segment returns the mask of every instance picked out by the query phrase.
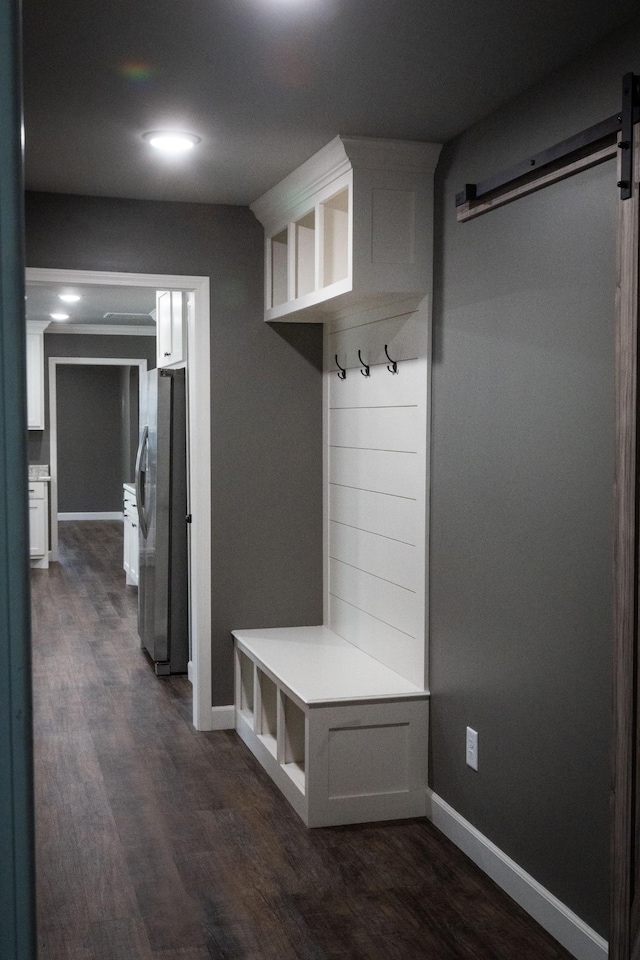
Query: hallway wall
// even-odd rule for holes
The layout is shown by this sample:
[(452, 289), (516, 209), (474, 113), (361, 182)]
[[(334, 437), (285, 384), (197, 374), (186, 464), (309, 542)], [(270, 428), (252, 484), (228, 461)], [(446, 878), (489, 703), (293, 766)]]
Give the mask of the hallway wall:
[(122, 368), (115, 366), (60, 365), (57, 371), (58, 510), (62, 513), (95, 512), (114, 512), (122, 510), (122, 493), (123, 473)]
[[(614, 449), (614, 338), (616, 171), (612, 161), (464, 224), (456, 223), (454, 193), (617, 112), (624, 72), (640, 69), (640, 30), (637, 24), (446, 145), (438, 168), (435, 283), (430, 585), (432, 725), (431, 778), (433, 790), (603, 936), (608, 930), (608, 831), (612, 612), (612, 512)], [(465, 765), (465, 726), (479, 733), (479, 771)]]

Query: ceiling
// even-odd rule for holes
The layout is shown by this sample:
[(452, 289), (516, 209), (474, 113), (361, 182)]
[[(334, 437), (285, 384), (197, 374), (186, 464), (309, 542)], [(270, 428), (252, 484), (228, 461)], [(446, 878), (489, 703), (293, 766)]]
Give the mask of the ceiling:
[[(155, 291), (151, 288), (92, 284), (74, 285), (44, 282), (31, 282), (26, 284), (26, 320), (51, 321), (50, 333), (73, 325), (146, 326), (155, 329), (155, 322), (150, 313), (155, 307)], [(81, 299), (77, 303), (67, 304), (59, 299), (59, 295), (68, 293), (80, 295)], [(53, 312), (62, 312), (69, 314), (69, 320), (60, 322), (50, 320)], [(116, 315), (105, 317), (105, 313)]]
[[(337, 134), (445, 141), (589, 47), (637, 13), (637, 0), (399, 0), (111, 0), (99, 3), (94, 0), (24, 0), (24, 76), (27, 186), (31, 189), (105, 196), (245, 204), (250, 203)], [(145, 130), (180, 127), (201, 136), (202, 142), (184, 159), (167, 161), (141, 138)]]

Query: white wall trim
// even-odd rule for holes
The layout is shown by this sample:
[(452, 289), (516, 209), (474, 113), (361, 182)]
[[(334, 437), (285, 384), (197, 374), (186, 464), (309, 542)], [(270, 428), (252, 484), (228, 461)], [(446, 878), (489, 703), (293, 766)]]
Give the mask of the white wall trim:
[(235, 729), (235, 707), (233, 704), (224, 706), (213, 706), (211, 709), (211, 730), (220, 730)]
[(75, 323), (77, 324), (52, 323), (47, 326), (45, 332), (49, 334), (66, 334), (134, 336), (156, 336), (156, 326), (145, 325), (105, 324)]
[(433, 791), (427, 790), (427, 818), (546, 930), (579, 960), (605, 960), (608, 956), (608, 943), (566, 906), (479, 831)]
[(114, 520), (123, 521), (123, 513), (118, 511), (112, 512), (66, 512), (57, 514), (58, 521), (91, 521)]
[[(50, 357), (48, 366), (49, 378), (49, 419), (50, 441), (50, 515), (51, 519), (50, 532), (51, 557), (53, 561), (58, 561), (58, 526), (57, 521), (61, 518), (58, 511), (57, 428), (57, 365), (137, 366), (139, 371), (139, 390), (141, 396), (144, 385), (144, 376), (147, 371), (147, 359), (133, 358), (112, 358)], [(65, 519), (90, 519), (90, 516), (70, 515)]]
[(189, 470), (190, 512), (194, 518), (190, 528), (190, 591), (191, 637), (193, 668), (193, 723), (197, 730), (210, 730), (212, 722), (211, 589), (211, 428), (210, 393), (210, 277), (51, 269), (27, 267), (25, 277), (27, 283), (63, 283), (71, 285), (93, 284), (182, 290), (189, 292), (188, 329)]

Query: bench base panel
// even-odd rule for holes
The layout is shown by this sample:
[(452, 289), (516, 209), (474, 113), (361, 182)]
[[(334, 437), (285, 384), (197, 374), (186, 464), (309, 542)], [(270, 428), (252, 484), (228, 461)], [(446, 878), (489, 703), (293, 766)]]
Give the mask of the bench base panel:
[[(287, 762), (284, 730), (275, 740), (256, 731), (253, 716), (236, 709), (236, 731), (308, 827), (316, 827), (426, 816), (428, 720), (428, 699), (383, 701), (304, 708), (304, 725), (305, 755), (295, 763)], [(286, 691), (279, 691), (280, 697), (287, 696)]]

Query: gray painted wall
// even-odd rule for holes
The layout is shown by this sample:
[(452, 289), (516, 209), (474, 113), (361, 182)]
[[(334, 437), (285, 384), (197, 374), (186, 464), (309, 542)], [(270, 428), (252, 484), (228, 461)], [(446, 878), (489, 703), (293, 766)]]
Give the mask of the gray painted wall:
[(121, 510), (123, 473), (122, 371), (117, 366), (94, 366), (60, 365), (57, 371), (58, 481), (58, 507), (60, 512), (109, 512)]
[(322, 623), (321, 366), (321, 327), (263, 323), (263, 230), (248, 209), (226, 206), (121, 200), (36, 193), (26, 193), (27, 262), (29, 266), (210, 276), (211, 280), (212, 440), (212, 501), (213, 523), (212, 590), (213, 704), (233, 703), (231, 628)]
[[(445, 146), (437, 175), (437, 254), (435, 276), (430, 590), (432, 721), (431, 783), (435, 791), (601, 934), (608, 934), (608, 806), (612, 616), (612, 507), (614, 418), (615, 164), (611, 162), (463, 225), (455, 221), (454, 194), (467, 182), (475, 182), (619, 110), (621, 75), (640, 66), (640, 30), (635, 26)], [(479, 732), (479, 772), (465, 766), (465, 725)]]

